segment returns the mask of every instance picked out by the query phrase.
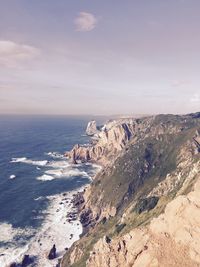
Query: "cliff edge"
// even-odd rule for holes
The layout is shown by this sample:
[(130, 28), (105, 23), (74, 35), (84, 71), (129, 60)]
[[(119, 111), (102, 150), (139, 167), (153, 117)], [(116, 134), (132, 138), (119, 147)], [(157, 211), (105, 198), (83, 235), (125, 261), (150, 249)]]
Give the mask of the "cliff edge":
[(79, 208), (81, 221), (84, 227), (84, 232), (80, 239), (69, 250), (63, 258), (61, 263), (61, 267), (90, 267), (145, 266), (178, 266), (183, 267), (200, 266), (200, 247), (198, 243), (200, 226), (200, 121), (200, 113), (181, 116), (173, 115), (160, 115), (137, 119), (127, 119), (109, 122), (107, 128), (103, 128), (97, 141), (91, 144), (88, 149), (98, 148), (100, 143), (104, 151), (97, 157), (88, 157), (89, 161), (93, 159), (104, 163), (104, 168), (95, 178), (84, 194)]

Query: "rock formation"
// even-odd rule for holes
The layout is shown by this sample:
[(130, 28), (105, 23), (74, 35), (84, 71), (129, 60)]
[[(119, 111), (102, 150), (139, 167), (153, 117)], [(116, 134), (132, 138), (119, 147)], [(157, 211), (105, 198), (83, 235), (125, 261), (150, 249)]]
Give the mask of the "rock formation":
[(87, 146), (75, 145), (73, 149), (69, 152), (66, 152), (66, 156), (70, 158), (73, 163), (79, 160), (83, 162), (92, 161), (98, 162), (105, 165), (112, 160), (114, 160), (118, 154), (127, 144), (131, 139), (135, 137), (137, 139), (138, 134), (143, 135), (146, 130), (151, 123), (153, 118), (150, 117), (142, 120), (138, 119), (125, 118), (117, 120), (113, 120), (108, 122), (103, 126), (94, 140), (92, 140), (92, 144)]
[(9, 267), (26, 267), (32, 264), (34, 260), (27, 254), (25, 254), (22, 259), (21, 263), (14, 262), (9, 265)]
[(51, 260), (55, 259), (56, 257), (56, 248), (55, 244), (54, 244), (50, 251), (48, 255), (48, 259)]
[(167, 206), (164, 213), (157, 218), (153, 219), (148, 227), (133, 230), (127, 234), (110, 242), (106, 242), (105, 238), (100, 239), (96, 244), (91, 252), (86, 265), (88, 267), (116, 267), (120, 266), (139, 267), (141, 266), (146, 267), (152, 266), (157, 267), (161, 266), (166, 267), (170, 266), (179, 267), (183, 266), (188, 267), (196, 267), (200, 266), (200, 194), (200, 180), (198, 180), (193, 191), (185, 196), (178, 196), (171, 202)]
[(200, 141), (200, 113), (181, 116), (169, 115), (161, 115), (138, 119), (121, 119), (108, 122), (102, 129), (97, 140), (87, 147), (75, 146), (75, 159), (80, 160), (93, 160), (103, 163), (104, 167), (86, 190), (78, 203), (81, 221), (84, 228), (84, 234), (66, 253), (61, 262), (61, 267), (79, 266), (94, 267), (161, 267), (195, 267), (200, 266), (200, 248), (199, 244), (200, 234), (200, 151), (199, 147)]
[(96, 126), (96, 121), (92, 120), (94, 121), (90, 121), (88, 124), (86, 129), (86, 133), (88, 136), (92, 136), (96, 134), (97, 132), (98, 134), (97, 124)]
[(24, 255), (23, 259), (22, 260), (21, 267), (25, 267), (32, 263), (32, 260), (29, 255)]

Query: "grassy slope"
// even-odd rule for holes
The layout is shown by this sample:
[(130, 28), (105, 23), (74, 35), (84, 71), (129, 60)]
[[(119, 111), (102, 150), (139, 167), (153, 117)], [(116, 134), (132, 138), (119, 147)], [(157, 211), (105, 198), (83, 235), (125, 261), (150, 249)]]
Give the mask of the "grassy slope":
[[(167, 203), (173, 199), (175, 192), (165, 197), (161, 197), (156, 207), (148, 212), (139, 214), (133, 211), (129, 215), (125, 221), (125, 225), (119, 226), (122, 213), (129, 207), (139, 199), (148, 194), (161, 180), (165, 178), (167, 174), (175, 170), (177, 165), (176, 159), (180, 149), (187, 140), (191, 140), (194, 135), (196, 130), (199, 126), (199, 122), (189, 119), (183, 122), (180, 117), (174, 116), (157, 116), (152, 127), (156, 127), (162, 124), (167, 127), (172, 127), (176, 126), (185, 128), (178, 134), (171, 134), (167, 133), (154, 137), (149, 137), (140, 141), (136, 144), (130, 144), (116, 161), (109, 175), (105, 174), (95, 180), (92, 185), (92, 192), (91, 201), (92, 205), (96, 205), (105, 206), (109, 204), (116, 207), (118, 212), (116, 216), (105, 223), (100, 223), (86, 235), (81, 238), (77, 243), (84, 252), (84, 254), (80, 261), (72, 265), (72, 267), (84, 267), (90, 251), (97, 240), (105, 235), (113, 237), (126, 233), (135, 227), (147, 224), (152, 218), (158, 216), (164, 209)], [(67, 253), (63, 260), (63, 266), (69, 267), (69, 253)], [(99, 199), (100, 195), (104, 196), (100, 202)]]

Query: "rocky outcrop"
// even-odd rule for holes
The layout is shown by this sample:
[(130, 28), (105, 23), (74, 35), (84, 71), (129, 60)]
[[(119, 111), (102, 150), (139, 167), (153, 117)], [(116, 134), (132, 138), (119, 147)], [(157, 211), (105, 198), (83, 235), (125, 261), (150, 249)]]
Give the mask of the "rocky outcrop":
[[(172, 266), (185, 267), (200, 266), (200, 249), (198, 244), (200, 228), (200, 205), (199, 201), (200, 189), (200, 158), (199, 143), (200, 123), (199, 116), (193, 114), (182, 116), (162, 115), (140, 119), (126, 119), (108, 122), (102, 129), (97, 138), (89, 147), (76, 146), (75, 155), (80, 160), (96, 160), (100, 162), (109, 162), (95, 178), (85, 192), (81, 204), (80, 215), (83, 224), (87, 229), (82, 238), (71, 247), (63, 259), (61, 265), (63, 267), (69, 266), (106, 267), (141, 267)], [(100, 146), (100, 151), (93, 154), (91, 153)]]
[(51, 260), (55, 259), (56, 257), (56, 248), (55, 244), (54, 244), (50, 251), (48, 255), (48, 259)]
[(9, 267), (26, 267), (31, 265), (32, 263), (33, 265), (34, 260), (35, 259), (29, 256), (31, 255), (25, 254), (22, 259), (21, 263), (14, 262), (9, 265)]
[(152, 220), (149, 227), (142, 228), (133, 230), (129, 233), (108, 243), (105, 238), (100, 239), (95, 245), (86, 264), (87, 267), (116, 267), (120, 266), (129, 267), (147, 267), (152, 266), (157, 267), (161, 266), (166, 267), (170, 266), (179, 267), (184, 266), (191, 267), (200, 266), (200, 245), (199, 241), (200, 237), (200, 177), (195, 186), (194, 191), (185, 196), (179, 196), (167, 205), (164, 213), (157, 218)]
[(98, 133), (98, 131), (96, 121), (92, 120), (94, 121), (90, 121), (87, 126), (86, 131), (86, 133), (88, 136), (92, 136)]
[(196, 153), (199, 153), (200, 151), (200, 130), (197, 130), (195, 135), (193, 139), (194, 140), (194, 144), (196, 147)]
[[(105, 166), (106, 165), (112, 163), (119, 155), (119, 154), (130, 142), (135, 143), (139, 140), (141, 140), (149, 136), (160, 138), (161, 135), (170, 134), (176, 134), (181, 132), (184, 128), (188, 121), (191, 120), (192, 115), (184, 116), (162, 115), (152, 116), (141, 118), (126, 118), (113, 120), (109, 121), (99, 130), (94, 139), (92, 139), (91, 144), (87, 145), (75, 145), (73, 149), (65, 154), (68, 157), (75, 163), (78, 161), (86, 162), (89, 161), (97, 162)], [(92, 133), (95, 127), (96, 126), (90, 126), (88, 132)], [(94, 122), (88, 124), (93, 125)]]
[(31, 264), (33, 261), (29, 255), (24, 255), (23, 259), (22, 260), (21, 267), (25, 267)]
[[(96, 136), (96, 138), (92, 140), (92, 143), (87, 146), (75, 145), (73, 149), (69, 152), (66, 152), (66, 156), (70, 158), (72, 162), (76, 163), (78, 161), (86, 162), (91, 161), (99, 162), (100, 164), (105, 165), (109, 162), (114, 160), (118, 155), (121, 150), (126, 146), (129, 141), (135, 137), (137, 139), (139, 135), (143, 135), (150, 125), (152, 121), (153, 117), (149, 117), (142, 120), (140, 119), (133, 119), (129, 118), (125, 119), (120, 119), (107, 122), (101, 129)], [(90, 133), (94, 131), (89, 127), (90, 130), (88, 130)]]

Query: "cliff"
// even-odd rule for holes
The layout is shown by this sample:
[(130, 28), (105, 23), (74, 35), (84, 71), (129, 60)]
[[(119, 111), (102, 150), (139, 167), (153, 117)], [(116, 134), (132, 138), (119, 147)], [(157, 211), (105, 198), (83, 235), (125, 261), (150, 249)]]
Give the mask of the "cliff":
[(106, 165), (112, 161), (117, 157), (119, 152), (123, 149), (130, 140), (135, 138), (137, 140), (139, 136), (144, 134), (144, 133), (151, 123), (153, 119), (152, 117), (149, 117), (143, 120), (139, 119), (135, 119), (127, 118), (122, 119), (114, 120), (107, 122), (101, 129), (97, 131), (96, 124), (94, 121), (89, 123), (85, 132), (89, 135), (94, 135), (95, 133), (95, 138), (93, 138), (91, 144), (82, 146), (78, 144), (74, 146), (74, 148), (70, 152), (66, 152), (66, 156), (70, 158), (73, 162), (80, 161), (84, 162), (89, 161), (97, 162), (103, 165)]
[[(200, 225), (200, 207), (199, 203), (200, 185), (200, 113), (182, 116), (168, 115), (161, 115), (138, 119), (125, 119), (112, 122), (105, 130), (110, 133), (105, 138), (99, 137), (96, 143), (92, 144), (90, 150), (100, 144), (104, 149), (99, 158), (94, 158), (107, 163), (101, 172), (96, 177), (83, 196), (84, 201), (80, 206), (80, 218), (85, 228), (85, 232), (79, 241), (75, 243), (62, 260), (61, 266), (86, 267), (99, 266), (103, 267), (128, 266), (200, 266), (200, 248), (198, 244)], [(104, 137), (104, 128), (100, 134)]]
[(104, 237), (99, 240), (95, 245), (86, 263), (87, 267), (104, 267), (132, 266), (136, 267), (147, 266), (160, 266), (164, 267), (173, 266), (181, 266), (194, 267), (200, 266), (200, 246), (199, 242), (200, 236), (200, 186), (200, 179), (195, 185), (194, 189), (195, 190), (184, 196), (179, 196), (169, 203), (165, 209), (164, 213), (157, 218), (153, 219), (148, 227), (137, 228), (122, 236), (109, 241)]
[(86, 131), (86, 133), (88, 136), (92, 136), (98, 133), (98, 131), (96, 121), (92, 120), (94, 121), (90, 121), (87, 126)]

